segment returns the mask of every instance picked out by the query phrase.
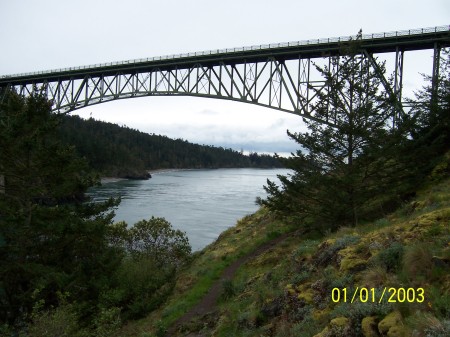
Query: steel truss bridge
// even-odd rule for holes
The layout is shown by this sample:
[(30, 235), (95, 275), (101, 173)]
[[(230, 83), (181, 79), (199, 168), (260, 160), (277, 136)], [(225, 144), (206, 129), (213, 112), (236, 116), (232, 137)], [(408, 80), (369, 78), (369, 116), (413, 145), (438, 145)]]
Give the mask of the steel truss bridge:
[[(53, 103), (53, 110), (64, 113), (92, 105), (120, 99), (148, 96), (195, 96), (230, 100), (248, 103), (275, 109), (314, 119), (314, 112), (309, 111), (309, 106), (316, 98), (317, 92), (326, 88), (327, 82), (319, 76), (313, 64), (319, 62), (331, 65), (332, 58), (343, 56), (343, 45), (356, 38), (351, 36), (227, 49), (223, 49), (102, 64), (4, 76), (0, 76), (0, 98), (10, 88), (22, 95), (30, 95), (36, 90), (43, 91)], [(377, 34), (361, 35), (359, 54), (368, 60), (373, 69), (377, 70), (384, 88), (395, 100), (399, 109), (403, 109), (402, 94), (405, 52), (429, 49), (433, 50), (432, 81), (434, 86), (439, 74), (439, 64), (441, 49), (450, 46), (450, 26), (438, 27)], [(380, 69), (376, 55), (390, 52), (395, 58), (394, 62), (393, 81), (388, 81)], [(327, 118), (323, 122), (333, 124)], [(339, 76), (338, 71), (332, 76)]]

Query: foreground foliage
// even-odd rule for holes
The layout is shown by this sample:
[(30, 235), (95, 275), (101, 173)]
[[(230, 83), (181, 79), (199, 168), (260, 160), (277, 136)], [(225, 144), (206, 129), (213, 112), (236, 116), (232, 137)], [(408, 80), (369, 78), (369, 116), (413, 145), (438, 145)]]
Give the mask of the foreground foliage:
[(109, 277), (117, 264), (111, 248), (106, 240), (107, 227), (112, 219), (111, 207), (117, 204), (114, 200), (96, 204), (88, 204), (82, 203), (84, 191), (95, 182), (94, 178), (90, 175), (86, 162), (76, 156), (73, 148), (61, 144), (56, 137), (57, 116), (50, 114), (50, 104), (42, 96), (34, 95), (25, 100), (11, 92), (5, 104), (0, 107), (0, 174), (3, 178), (2, 192), (0, 194), (0, 257), (1, 261), (0, 300), (0, 316), (3, 322), (16, 323), (29, 313), (36, 301), (42, 300), (49, 305), (56, 305), (56, 292), (68, 292), (81, 303), (89, 303), (97, 298), (100, 290), (98, 280)]
[(123, 320), (140, 318), (158, 307), (172, 291), (177, 271), (189, 261), (191, 253), (191, 247), (185, 233), (172, 228), (169, 222), (162, 218), (153, 218), (149, 220), (141, 220), (128, 229), (126, 223), (122, 222), (112, 225), (112, 239), (115, 243), (115, 247), (121, 247), (126, 254), (120, 266), (116, 271), (109, 288), (102, 293), (101, 306), (121, 308), (121, 316)]
[(190, 259), (191, 248), (185, 233), (172, 229), (170, 223), (160, 217), (141, 221), (129, 228), (125, 223), (113, 224), (114, 208), (121, 201), (112, 199), (102, 202), (87, 202), (83, 194), (99, 180), (92, 174), (86, 161), (78, 157), (73, 147), (64, 144), (58, 136), (57, 129), (62, 117), (51, 112), (51, 103), (38, 93), (25, 99), (11, 91), (0, 109), (0, 261), (0, 335), (47, 336), (111, 336), (124, 320), (140, 317), (159, 306), (172, 290), (175, 273)]

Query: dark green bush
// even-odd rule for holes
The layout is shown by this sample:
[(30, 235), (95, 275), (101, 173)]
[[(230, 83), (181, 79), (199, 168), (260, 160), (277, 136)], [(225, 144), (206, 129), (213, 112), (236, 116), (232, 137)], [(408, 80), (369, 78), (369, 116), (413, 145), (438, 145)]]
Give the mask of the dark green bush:
[(402, 244), (398, 242), (395, 242), (385, 249), (380, 251), (376, 258), (377, 264), (384, 267), (389, 272), (396, 272), (401, 265), (403, 256), (404, 248)]
[(112, 227), (110, 241), (125, 251), (125, 257), (116, 272), (112, 285), (103, 292), (101, 298), (101, 305), (105, 307), (121, 307), (123, 319), (137, 319), (160, 306), (170, 294), (174, 285), (176, 271), (190, 259), (191, 253), (191, 248), (185, 233), (173, 229), (168, 221), (163, 218), (152, 218), (148, 220), (141, 220), (128, 230), (125, 223), (119, 223)]

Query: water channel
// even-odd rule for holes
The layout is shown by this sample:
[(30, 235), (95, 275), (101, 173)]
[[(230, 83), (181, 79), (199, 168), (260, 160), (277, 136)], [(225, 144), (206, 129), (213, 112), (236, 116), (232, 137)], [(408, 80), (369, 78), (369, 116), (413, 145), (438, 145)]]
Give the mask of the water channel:
[(256, 211), (260, 207), (255, 204), (256, 197), (266, 197), (263, 187), (268, 179), (278, 182), (277, 175), (289, 173), (287, 169), (253, 169), (244, 169), (173, 170), (154, 172), (150, 180), (127, 180), (107, 181), (101, 186), (89, 191), (90, 196), (95, 200), (103, 200), (112, 196), (119, 196), (123, 199), (116, 212), (115, 221), (124, 221), (131, 225), (142, 219), (148, 219), (152, 216), (163, 217), (171, 223), (173, 227), (186, 232), (194, 251), (201, 249), (215, 240), (223, 231), (232, 226), (241, 218)]

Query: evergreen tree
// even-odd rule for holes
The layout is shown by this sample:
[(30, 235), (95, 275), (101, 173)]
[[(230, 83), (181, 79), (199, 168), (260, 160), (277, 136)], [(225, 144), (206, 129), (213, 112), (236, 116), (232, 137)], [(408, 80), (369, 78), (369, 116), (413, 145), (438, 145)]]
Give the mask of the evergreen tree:
[(375, 71), (368, 59), (358, 52), (358, 43), (354, 41), (346, 56), (332, 58), (331, 66), (315, 66), (327, 82), (322, 90), (314, 88), (317, 99), (310, 104), (310, 112), (319, 119), (329, 121), (333, 125), (328, 125), (313, 119), (304, 119), (309, 132), (297, 133), (288, 132), (289, 137), (296, 141), (301, 147), (293, 157), (284, 160), (285, 166), (295, 171), (291, 176), (280, 176), (281, 188), (269, 180), (266, 189), (269, 197), (263, 203), (282, 215), (304, 221), (308, 218), (314, 222), (314, 226), (335, 227), (343, 225), (355, 225), (364, 217), (368, 216), (373, 207), (374, 200), (392, 181), (389, 176), (394, 170), (394, 162), (390, 166), (389, 150), (404, 137), (399, 130), (389, 127), (392, 123), (395, 110), (392, 98), (385, 92), (379, 89), (383, 86), (379, 75), (386, 71), (383, 63)]
[(103, 203), (82, 203), (84, 191), (96, 181), (89, 173), (87, 163), (77, 157), (72, 147), (61, 144), (57, 136), (56, 129), (60, 117), (51, 113), (51, 103), (38, 93), (25, 99), (12, 91), (0, 107), (0, 173), (2, 186), (0, 186), (0, 261), (0, 322), (13, 323), (25, 318), (36, 301), (42, 300), (48, 305), (56, 305), (58, 291), (67, 292), (80, 303), (94, 301), (98, 295), (103, 279), (107, 280), (118, 260), (114, 250), (108, 244), (107, 235), (112, 216), (111, 207), (118, 204), (114, 199)]
[(442, 55), (439, 64), (439, 72), (435, 79), (433, 76), (424, 76), (425, 83), (424, 87), (415, 94), (415, 99), (410, 101), (413, 106), (411, 113), (410, 134), (411, 140), (404, 152), (406, 156), (405, 160), (417, 162), (416, 168), (417, 172), (416, 174), (422, 177), (426, 176), (435, 166), (440, 159), (450, 148), (450, 49), (446, 48), (441, 51)]

